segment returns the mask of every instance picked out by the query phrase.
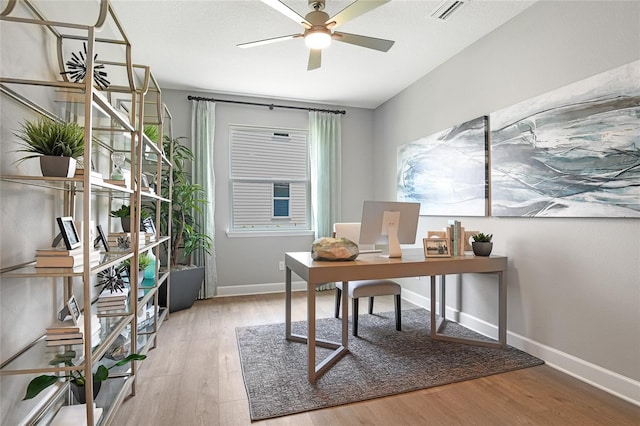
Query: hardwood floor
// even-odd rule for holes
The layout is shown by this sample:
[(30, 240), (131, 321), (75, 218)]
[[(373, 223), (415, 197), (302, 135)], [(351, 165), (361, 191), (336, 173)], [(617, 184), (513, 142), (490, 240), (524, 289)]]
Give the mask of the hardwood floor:
[[(112, 424), (144, 426), (246, 425), (251, 424), (236, 342), (235, 327), (284, 322), (284, 294), (265, 295), (221, 298), (196, 302), (192, 308), (172, 314), (160, 331), (158, 347), (150, 352), (140, 370), (135, 397), (128, 398), (120, 408)], [(508, 425), (640, 425), (640, 408), (542, 364), (535, 367), (469, 381), (368, 401), (257, 422), (253, 425)], [(318, 317), (333, 316), (333, 291), (318, 293), (317, 302)], [(304, 320), (306, 315), (305, 293), (294, 293), (292, 314), (293, 320)], [(376, 297), (376, 311), (393, 311), (393, 297)]]

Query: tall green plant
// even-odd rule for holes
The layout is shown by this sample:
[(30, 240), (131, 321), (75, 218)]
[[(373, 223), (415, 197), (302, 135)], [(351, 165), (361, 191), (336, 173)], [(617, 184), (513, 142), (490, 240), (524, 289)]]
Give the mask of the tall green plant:
[[(191, 182), (191, 176), (186, 169), (187, 163), (194, 161), (194, 154), (189, 148), (181, 144), (182, 137), (172, 139), (166, 135), (163, 139), (163, 146), (165, 154), (173, 153), (173, 166), (172, 173), (162, 176), (162, 196), (172, 200), (171, 207), (171, 257), (168, 264), (173, 268), (178, 265), (180, 249), (187, 264), (191, 264), (192, 255), (194, 251), (202, 249), (209, 254), (212, 242), (212, 237), (200, 231), (195, 222), (194, 214), (202, 214), (208, 203), (205, 191), (202, 186)], [(160, 230), (164, 236), (169, 228), (168, 218), (169, 208), (166, 202), (162, 204)], [(172, 190), (169, 194), (169, 180), (172, 184)]]

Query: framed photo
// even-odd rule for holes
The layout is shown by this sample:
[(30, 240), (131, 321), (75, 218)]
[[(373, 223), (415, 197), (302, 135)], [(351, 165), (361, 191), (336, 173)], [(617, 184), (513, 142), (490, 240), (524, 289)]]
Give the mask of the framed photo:
[(109, 246), (108, 241), (101, 226), (102, 225), (97, 225), (97, 228), (98, 236), (94, 242), (94, 249), (95, 247), (96, 249), (101, 242), (105, 250), (105, 252), (109, 252), (110, 251), (110, 247)]
[(450, 257), (451, 253), (449, 245), (449, 240), (445, 238), (423, 238), (424, 251), (425, 257)]
[(58, 217), (57, 222), (67, 250), (71, 250), (80, 247), (81, 243), (79, 235), (74, 223), (72, 217)]
[(69, 315), (70, 315), (74, 325), (79, 325), (81, 316), (81, 312), (78, 304), (76, 300), (74, 295), (72, 295), (70, 299), (67, 302), (67, 307), (69, 311)]
[(141, 220), (141, 229), (143, 232), (155, 235), (156, 234), (156, 230), (152, 217), (148, 217)]

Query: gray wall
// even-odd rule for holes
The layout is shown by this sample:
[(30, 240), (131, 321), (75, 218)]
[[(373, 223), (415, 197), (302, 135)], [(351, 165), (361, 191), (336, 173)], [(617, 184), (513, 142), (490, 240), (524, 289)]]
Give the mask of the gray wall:
[[(510, 342), (543, 357), (547, 362), (640, 403), (640, 238), (640, 221), (636, 219), (460, 218), (467, 228), (494, 234), (494, 253), (509, 256), (508, 330)], [(393, 160), (398, 146), (452, 126), (630, 62), (640, 58), (640, 2), (555, 2), (538, 3), (457, 55), (378, 108), (374, 118), (375, 137), (374, 160), (375, 198), (394, 199), (396, 166)], [(465, 275), (459, 294), (454, 284), (451, 312), (475, 328), (492, 330), (496, 322), (496, 295), (494, 281), (486, 277)], [(419, 300), (426, 295), (426, 280), (405, 280), (405, 295)], [(442, 229), (449, 217), (422, 217), (419, 232)], [(591, 248), (594, 242), (608, 241), (611, 250), (604, 253)]]
[[(303, 129), (308, 129), (308, 111), (250, 106), (217, 102), (216, 107), (216, 128), (214, 149), (216, 189), (215, 212), (216, 231), (215, 238), (218, 279), (217, 295), (252, 294), (284, 290), (284, 272), (278, 269), (278, 262), (284, 260), (284, 253), (288, 251), (310, 251), (313, 236), (243, 237), (229, 237), (226, 232), (230, 225), (229, 160), (229, 125), (234, 124)], [(371, 165), (373, 156), (373, 111), (355, 108), (346, 108), (347, 113), (342, 118), (343, 189), (342, 194), (343, 220), (360, 221), (362, 201), (372, 196), (373, 190)], [(334, 109), (332, 106), (307, 104), (280, 100), (252, 98), (196, 92), (165, 90), (162, 97), (172, 113), (173, 136), (190, 136), (191, 116), (191, 101), (186, 100), (189, 95), (272, 104), (281, 104)], [(251, 267), (247, 267), (247, 262), (251, 262)]]

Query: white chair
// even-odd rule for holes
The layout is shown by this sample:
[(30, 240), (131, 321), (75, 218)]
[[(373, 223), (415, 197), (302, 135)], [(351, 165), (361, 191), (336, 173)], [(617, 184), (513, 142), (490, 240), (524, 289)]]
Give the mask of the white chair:
[[(401, 286), (394, 281), (386, 279), (376, 279), (374, 280), (361, 280), (349, 282), (348, 289), (348, 295), (352, 300), (352, 332), (353, 336), (358, 336), (358, 325), (359, 305), (358, 301), (360, 297), (369, 297), (369, 314), (373, 313), (374, 296), (395, 295), (395, 303), (396, 330), (401, 331)], [(358, 244), (360, 229), (360, 223), (336, 223), (334, 226), (334, 236), (338, 238), (343, 237), (348, 239), (359, 245), (359, 250), (371, 250), (375, 248), (373, 245), (370, 246)], [(339, 318), (339, 314), (343, 287), (341, 282), (336, 282), (335, 318)]]

